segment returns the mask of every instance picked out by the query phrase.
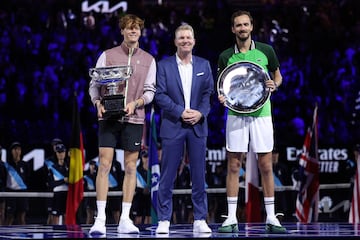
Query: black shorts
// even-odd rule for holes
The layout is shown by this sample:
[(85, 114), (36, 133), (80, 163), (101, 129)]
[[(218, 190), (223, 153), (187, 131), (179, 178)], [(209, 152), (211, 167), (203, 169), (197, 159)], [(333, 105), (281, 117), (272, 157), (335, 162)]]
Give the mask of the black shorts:
[(121, 209), (122, 201), (122, 197), (120, 196), (109, 196), (107, 200), (107, 208), (111, 211), (120, 211)]
[(151, 195), (149, 194), (146, 195), (142, 193), (137, 193), (136, 195), (135, 193), (133, 204), (133, 214), (136, 216), (150, 216), (151, 214)]
[(123, 123), (118, 121), (112, 120), (99, 120), (99, 129), (98, 133), (99, 137), (98, 142), (99, 140), (99, 147), (108, 147), (117, 148), (117, 140), (119, 140), (119, 147), (125, 151), (129, 151), (133, 152), (136, 151), (140, 151), (141, 147), (141, 143), (144, 124), (139, 124)]
[(51, 211), (52, 215), (59, 216), (64, 215), (66, 210), (67, 196), (67, 191), (63, 191), (59, 192), (54, 192), (54, 194), (52, 204), (52, 209)]
[(96, 198), (94, 197), (86, 197), (84, 200), (84, 204), (87, 210), (88, 209), (96, 211), (95, 210), (97, 209), (96, 202)]
[(28, 198), (24, 197), (20, 197), (14, 198), (11, 197), (6, 199), (6, 210), (7, 214), (14, 214), (22, 212), (27, 212), (29, 209), (29, 202)]

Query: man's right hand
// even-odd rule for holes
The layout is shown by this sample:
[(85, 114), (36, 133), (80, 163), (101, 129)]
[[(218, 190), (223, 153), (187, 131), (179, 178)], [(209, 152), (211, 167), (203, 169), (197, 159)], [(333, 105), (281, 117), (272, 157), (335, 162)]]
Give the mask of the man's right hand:
[(96, 100), (95, 103), (95, 104), (97, 111), (97, 115), (99, 118), (103, 118), (102, 117), (105, 112), (105, 109), (103, 105), (102, 105), (100, 100)]

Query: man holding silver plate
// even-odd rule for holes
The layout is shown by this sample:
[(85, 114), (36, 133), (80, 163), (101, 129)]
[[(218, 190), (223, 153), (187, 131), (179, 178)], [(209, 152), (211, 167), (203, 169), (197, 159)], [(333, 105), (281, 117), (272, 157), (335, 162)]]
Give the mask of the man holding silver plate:
[(156, 63), (154, 58), (150, 54), (139, 48), (139, 39), (141, 35), (141, 31), (144, 27), (144, 21), (135, 15), (127, 14), (120, 18), (119, 26), (124, 39), (120, 45), (105, 51), (99, 56), (95, 68), (90, 69), (89, 73), (91, 77), (91, 81), (89, 87), (89, 94), (93, 103), (97, 110), (97, 114), (99, 125), (98, 135), (99, 155), (99, 163), (96, 181), (97, 214), (94, 225), (90, 228), (90, 235), (106, 235), (106, 210), (107, 198), (109, 183), (109, 173), (114, 156), (114, 150), (119, 140), (119, 147), (124, 150), (124, 161), (125, 173), (122, 190), (123, 194), (122, 211), (117, 231), (120, 233), (139, 233), (139, 229), (135, 226), (130, 218), (130, 210), (136, 186), (136, 164), (141, 146), (145, 116), (145, 111), (144, 106), (152, 102), (155, 93), (156, 73)]
[(228, 214), (227, 218), (219, 229), (219, 232), (238, 232), (238, 224), (236, 214), (239, 189), (239, 173), (242, 154), (257, 154), (258, 167), (260, 171), (264, 197), (264, 203), (267, 217), (265, 230), (269, 233), (286, 233), (286, 229), (282, 227), (275, 214), (275, 204), (274, 183), (272, 165), (272, 153), (274, 142), (270, 97), (270, 93), (276, 90), (282, 82), (282, 77), (279, 67), (279, 62), (274, 50), (270, 45), (252, 40), (251, 35), (253, 28), (253, 19), (250, 13), (246, 11), (236, 11), (231, 18), (231, 29), (235, 36), (236, 42), (234, 46), (227, 49), (220, 54), (218, 62), (218, 100), (228, 108), (226, 126), (226, 145), (228, 162), (226, 184), (227, 192)]

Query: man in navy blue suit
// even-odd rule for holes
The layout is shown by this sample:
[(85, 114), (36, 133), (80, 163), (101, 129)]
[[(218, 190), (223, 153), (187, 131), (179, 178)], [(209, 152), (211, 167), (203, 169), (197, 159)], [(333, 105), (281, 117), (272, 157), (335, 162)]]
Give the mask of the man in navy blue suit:
[[(172, 202), (172, 192), (178, 168), (185, 154), (189, 155), (192, 186), (192, 200), (194, 212), (194, 216), (193, 233), (212, 233), (205, 220), (208, 212), (207, 194), (205, 187), (205, 173), (206, 143), (208, 132), (207, 116), (210, 110), (210, 97), (213, 92), (214, 85), (212, 71), (208, 60), (192, 55), (192, 51), (195, 44), (194, 31), (190, 25), (185, 24), (180, 26), (176, 29), (174, 43), (177, 48), (176, 54), (160, 61), (157, 68), (157, 89), (155, 97), (156, 102), (162, 111), (162, 115), (160, 130), (160, 135), (162, 146), (161, 175), (160, 177), (158, 195), (158, 212), (159, 224), (155, 233), (164, 234), (168, 234), (173, 209)], [(186, 144), (187, 153), (184, 152), (184, 144)]]

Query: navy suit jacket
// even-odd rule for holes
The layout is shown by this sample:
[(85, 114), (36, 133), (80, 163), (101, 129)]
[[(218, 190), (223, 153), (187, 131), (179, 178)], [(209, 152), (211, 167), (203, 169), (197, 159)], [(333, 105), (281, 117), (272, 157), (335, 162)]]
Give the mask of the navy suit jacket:
[[(157, 87), (155, 97), (156, 102), (162, 111), (162, 115), (160, 131), (160, 138), (172, 138), (178, 134), (183, 129), (186, 124), (182, 122), (181, 115), (185, 109), (185, 104), (182, 84), (176, 60), (176, 54), (158, 62), (157, 71)], [(209, 61), (203, 58), (192, 55), (193, 67), (193, 71), (191, 93), (190, 108), (201, 112), (203, 117), (198, 123), (192, 126), (197, 137), (206, 137), (208, 134), (207, 116), (210, 111), (210, 97), (214, 90), (214, 84), (213, 77)], [(190, 124), (185, 127), (191, 126)]]

